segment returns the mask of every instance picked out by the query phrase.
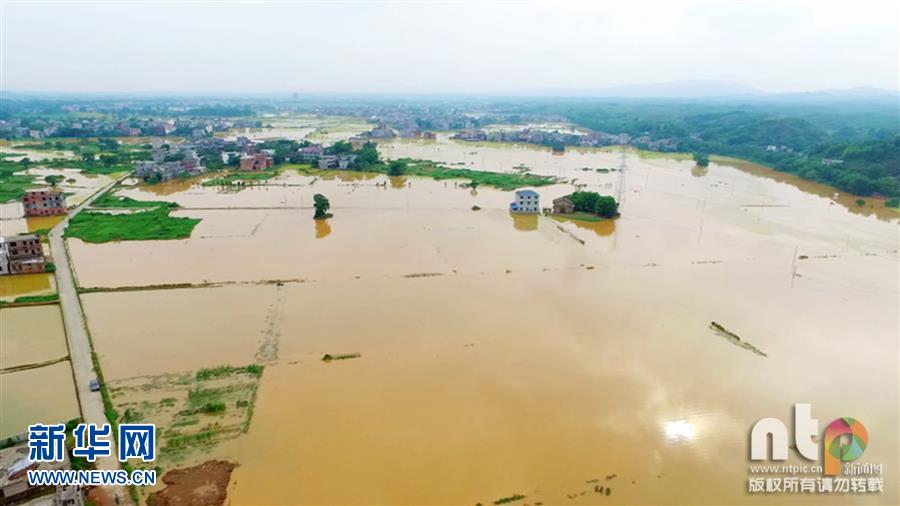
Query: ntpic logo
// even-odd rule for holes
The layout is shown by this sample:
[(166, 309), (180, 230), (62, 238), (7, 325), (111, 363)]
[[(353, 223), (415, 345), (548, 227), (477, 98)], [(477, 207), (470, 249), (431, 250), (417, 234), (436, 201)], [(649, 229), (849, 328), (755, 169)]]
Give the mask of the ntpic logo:
[[(812, 419), (812, 405), (799, 403), (794, 406), (794, 448), (800, 456), (809, 461), (819, 462), (821, 457), (822, 464), (790, 464), (770, 465), (750, 464), (750, 473), (767, 477), (750, 477), (748, 489), (749, 493), (878, 493), (883, 491), (882, 464), (851, 464), (863, 455), (869, 443), (868, 431), (862, 422), (852, 417), (843, 417), (832, 420), (826, 427), (823, 435), (824, 449), (818, 442), (819, 424), (817, 419)], [(763, 418), (753, 425), (750, 436), (750, 461), (788, 461), (789, 446), (787, 426), (778, 418)], [(771, 457), (768, 449), (771, 437)]]

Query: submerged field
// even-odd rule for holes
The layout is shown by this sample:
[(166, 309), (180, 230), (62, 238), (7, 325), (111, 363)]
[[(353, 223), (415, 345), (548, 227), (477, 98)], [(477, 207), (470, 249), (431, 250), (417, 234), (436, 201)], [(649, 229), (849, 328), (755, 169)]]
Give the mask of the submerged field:
[(39, 421), (47, 423), (60, 423), (78, 417), (79, 411), (72, 376), (72, 369), (67, 359), (68, 351), (60, 311), (57, 305), (38, 306), (0, 309), (0, 397), (3, 401), (3, 408), (0, 412), (0, 439), (26, 432), (29, 424)]
[[(162, 424), (173, 455), (163, 466), (188, 465), (216, 457), (237, 462), (228, 496), (232, 504), (325, 503), (483, 503), (608, 504), (746, 503), (747, 433), (757, 419), (770, 416), (788, 419), (793, 402), (810, 402), (819, 420), (854, 415), (880, 440), (866, 450), (865, 460), (896, 469), (897, 383), (898, 232), (896, 220), (824, 198), (815, 189), (717, 163), (700, 173), (688, 162), (593, 151), (556, 154), (525, 147), (467, 145), (446, 141), (398, 142), (379, 147), (388, 156), (433, 159), (452, 166), (509, 171), (524, 164), (535, 174), (565, 178), (621, 200), (621, 219), (591, 222), (508, 214), (511, 191), (463, 188), (454, 181), (337, 172), (328, 176), (286, 172), (240, 191), (204, 186), (202, 180), (119, 190), (123, 198), (173, 201), (181, 206), (172, 216), (201, 220), (187, 239), (93, 244), (74, 239), (69, 242), (81, 286), (97, 289), (81, 296), (94, 343), (119, 414)], [(265, 365), (259, 378), (240, 373), (202, 380), (202, 369)], [(334, 218), (312, 220), (312, 194), (328, 195)], [(543, 205), (575, 189), (570, 183), (539, 188)], [(754, 353), (709, 326), (716, 320), (766, 355)], [(897, 478), (885, 475), (885, 499), (896, 500)], [(821, 503), (823, 497), (795, 496), (800, 502)], [(833, 370), (853, 381), (835, 381)]]

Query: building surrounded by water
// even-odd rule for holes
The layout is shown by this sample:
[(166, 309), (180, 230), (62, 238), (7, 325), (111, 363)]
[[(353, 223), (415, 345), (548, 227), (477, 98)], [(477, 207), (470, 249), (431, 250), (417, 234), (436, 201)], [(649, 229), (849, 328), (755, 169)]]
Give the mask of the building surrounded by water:
[(575, 212), (575, 207), (574, 203), (569, 196), (563, 196), (553, 200), (553, 205), (552, 212), (555, 214), (570, 214)]
[(39, 235), (34, 234), (21, 235), (0, 237), (0, 260), (4, 265), (0, 267), (0, 274), (19, 274), (44, 272), (46, 265)]
[(540, 213), (540, 209), (539, 194), (533, 190), (519, 190), (515, 192), (515, 200), (510, 205), (510, 211), (514, 213)]
[(42, 216), (63, 215), (67, 214), (67, 208), (64, 193), (58, 190), (46, 189), (28, 190), (22, 200), (25, 216)]

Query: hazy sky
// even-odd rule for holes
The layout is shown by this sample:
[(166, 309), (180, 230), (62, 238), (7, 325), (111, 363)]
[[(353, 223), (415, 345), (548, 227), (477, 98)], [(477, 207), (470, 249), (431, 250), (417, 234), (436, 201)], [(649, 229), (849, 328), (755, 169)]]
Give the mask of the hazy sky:
[(0, 88), (5, 90), (87, 92), (330, 92), (513, 93), (583, 91), (618, 85), (697, 79), (733, 81), (769, 91), (797, 91), (868, 86), (898, 89), (899, 51), (897, 0), (648, 1), (536, 2), (189, 2), (20, 2), (0, 0)]

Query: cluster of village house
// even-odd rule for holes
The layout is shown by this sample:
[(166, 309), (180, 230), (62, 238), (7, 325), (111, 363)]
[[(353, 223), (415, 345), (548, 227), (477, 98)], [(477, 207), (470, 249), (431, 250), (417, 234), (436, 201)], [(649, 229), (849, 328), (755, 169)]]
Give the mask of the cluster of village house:
[[(40, 238), (37, 234), (23, 234), (25, 235), (4, 236), (0, 237), (0, 275), (44, 272), (46, 265)], [(25, 217), (34, 217), (58, 215), (66, 215), (67, 209), (64, 194), (60, 191), (48, 189), (28, 190), (22, 200)]]
[(215, 132), (224, 132), (236, 128), (259, 126), (260, 121), (253, 119), (177, 119), (131, 119), (127, 121), (99, 118), (32, 119), (26, 120), (18, 119), (0, 120), (0, 137), (40, 139), (50, 137), (92, 137), (107, 136), (120, 137), (180, 135), (196, 139), (212, 135)]
[(499, 130), (487, 131), (479, 129), (473, 129), (463, 130), (454, 135), (452, 138), (467, 141), (510, 142), (541, 144), (554, 144), (589, 147), (598, 147), (616, 145), (633, 145), (657, 151), (675, 151), (678, 144), (672, 139), (664, 139), (654, 140), (649, 136), (633, 137), (627, 134), (611, 134), (603, 132), (562, 132), (558, 130), (550, 130), (534, 128), (527, 128), (519, 130)]
[(415, 139), (434, 140), (438, 137), (434, 132), (415, 129), (407, 129), (401, 128), (396, 130), (387, 126), (385, 123), (378, 123), (376, 127), (371, 130), (350, 140), (358, 140), (364, 141), (370, 139), (381, 139), (404, 138)]
[[(205, 171), (203, 160), (197, 153), (199, 149), (217, 152), (225, 165), (237, 158), (239, 169), (245, 171), (259, 171), (271, 168), (274, 163), (275, 150), (259, 148), (264, 141), (253, 140), (242, 136), (233, 141), (215, 137), (173, 145), (165, 145), (157, 141), (153, 143), (150, 160), (135, 162), (135, 171), (137, 176), (146, 180), (167, 181), (182, 175), (196, 175)], [(311, 144), (300, 148), (291, 161), (314, 164), (321, 169), (349, 169), (358, 156), (352, 153), (326, 154), (324, 146), (320, 144)], [(364, 136), (356, 137), (350, 140), (357, 148), (371, 138), (387, 138), (385, 133), (379, 133), (379, 127)], [(393, 130), (386, 129), (393, 136)]]
[(193, 143), (185, 143), (174, 145), (164, 144), (158, 140), (154, 140), (151, 144), (151, 159), (135, 162), (135, 175), (146, 180), (167, 181), (182, 175), (196, 175), (206, 171), (201, 158), (197, 153), (198, 145)]
[(510, 212), (518, 214), (535, 214), (539, 213), (568, 214), (575, 212), (574, 202), (567, 196), (560, 197), (553, 200), (553, 204), (552, 208), (541, 208), (540, 203), (540, 197), (538, 193), (530, 189), (520, 190), (515, 192), (514, 201), (510, 203)]

